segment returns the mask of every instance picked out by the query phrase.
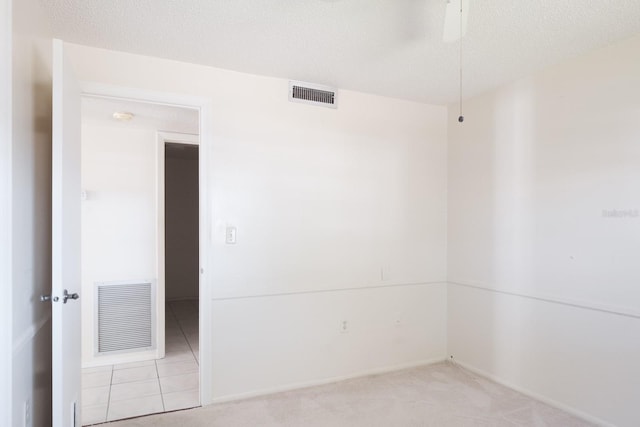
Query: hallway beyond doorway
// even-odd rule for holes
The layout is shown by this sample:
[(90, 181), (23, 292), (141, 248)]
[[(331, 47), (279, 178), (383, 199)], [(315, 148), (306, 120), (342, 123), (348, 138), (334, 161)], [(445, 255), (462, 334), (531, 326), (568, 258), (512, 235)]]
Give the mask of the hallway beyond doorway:
[(198, 331), (199, 309), (198, 300), (167, 301), (165, 327), (166, 353), (163, 359), (125, 364), (82, 369), (82, 426), (133, 417), (200, 406), (199, 387), (199, 348)]

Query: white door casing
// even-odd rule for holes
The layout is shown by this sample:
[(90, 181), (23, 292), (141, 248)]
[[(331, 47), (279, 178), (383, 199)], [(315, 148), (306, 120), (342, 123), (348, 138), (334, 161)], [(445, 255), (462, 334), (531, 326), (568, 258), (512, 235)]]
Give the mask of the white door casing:
[(80, 164), (80, 89), (69, 64), (64, 55), (64, 43), (60, 40), (53, 40), (52, 185), (52, 290), (51, 294), (52, 312), (52, 407), (53, 427), (77, 427), (81, 425), (80, 420), (81, 316), (80, 303), (72, 298), (65, 301), (64, 292), (72, 295), (80, 291)]
[(200, 308), (199, 331), (200, 400), (202, 407), (214, 403), (213, 392), (212, 336), (210, 331), (212, 309), (211, 284), (208, 279), (211, 256), (211, 247), (213, 235), (211, 214), (212, 210), (212, 186), (213, 174), (210, 162), (210, 153), (213, 149), (213, 121), (212, 102), (210, 98), (190, 95), (177, 94), (126, 87), (116, 86), (93, 82), (82, 82), (82, 91), (85, 96), (112, 98), (142, 102), (147, 102), (180, 107), (195, 108), (199, 110), (200, 129), (199, 136), (199, 190), (200, 194), (199, 203), (199, 250), (200, 272), (199, 301)]
[(193, 145), (199, 145), (199, 135), (162, 131), (158, 131), (156, 134), (157, 141), (156, 146), (156, 166), (157, 170), (156, 179), (156, 234), (157, 238), (156, 249), (158, 304), (157, 309), (159, 314), (157, 338), (156, 340), (158, 348), (158, 358), (165, 358), (165, 334), (166, 314), (164, 308), (166, 299), (165, 248), (165, 143), (172, 142)]

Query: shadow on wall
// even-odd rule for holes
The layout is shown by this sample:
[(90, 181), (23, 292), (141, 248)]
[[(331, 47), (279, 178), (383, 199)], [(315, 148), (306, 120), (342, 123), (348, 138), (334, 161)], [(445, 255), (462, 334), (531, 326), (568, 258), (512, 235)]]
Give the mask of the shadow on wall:
[(640, 39), (636, 38), (580, 57), (465, 103), (465, 124), (455, 122), (455, 106), (450, 108), (449, 185), (449, 350), (457, 360), (494, 378), (596, 421), (633, 426), (640, 415), (632, 397), (640, 393), (640, 370), (633, 361), (640, 355), (640, 347), (634, 337), (640, 329), (640, 287), (640, 268), (634, 255), (640, 252), (640, 215), (633, 214), (640, 206), (637, 184), (640, 178), (637, 113), (640, 109), (640, 63), (628, 53), (637, 51)]
[(34, 349), (32, 356), (31, 366), (33, 366), (34, 374), (32, 378), (33, 404), (32, 408), (33, 426), (47, 426), (52, 425), (52, 374), (51, 369), (52, 365), (51, 356), (52, 347), (51, 320), (43, 326), (40, 333), (36, 335)]
[[(36, 155), (34, 155), (33, 179), (35, 184), (33, 193), (34, 231), (33, 247), (38, 254), (34, 257), (34, 261), (38, 266), (34, 280), (34, 291), (32, 295), (32, 303), (34, 307), (32, 323), (37, 324), (46, 318), (50, 319), (41, 328), (34, 338), (34, 347), (31, 355), (33, 371), (32, 382), (32, 426), (52, 425), (52, 336), (51, 303), (40, 303), (39, 296), (51, 293), (51, 235), (51, 212), (52, 208), (51, 185), (52, 163), (52, 88), (50, 82), (46, 84), (36, 84), (33, 90), (33, 108), (35, 113), (33, 127), (36, 134)], [(47, 69), (40, 56), (34, 54), (34, 73)]]
[[(507, 90), (499, 92), (493, 104), (492, 156), (492, 188), (493, 208), (490, 240), (493, 251), (490, 265), (492, 269), (484, 284), (499, 290), (510, 290), (515, 292), (530, 293), (535, 285), (533, 281), (533, 231), (535, 227), (532, 207), (536, 205), (533, 184), (535, 180), (535, 123), (537, 115), (533, 86), (530, 80), (522, 80)], [(520, 340), (524, 336), (523, 331), (528, 328), (520, 304), (513, 304), (498, 308), (496, 304), (503, 302), (498, 298), (489, 298), (483, 307), (490, 312), (493, 348), (491, 356), (492, 372), (499, 368), (507, 372), (509, 376), (520, 380), (523, 372), (524, 346)]]
[[(51, 425), (52, 407), (52, 342), (51, 303), (41, 303), (39, 299), (41, 295), (50, 293), (52, 280), (51, 275), (51, 211), (52, 207), (51, 186), (52, 162), (52, 87), (49, 73), (50, 67), (43, 58), (43, 54), (39, 48), (48, 53), (50, 49), (49, 40), (44, 40), (41, 46), (34, 46), (31, 60), (32, 74), (35, 78), (33, 82), (31, 106), (33, 113), (33, 151), (30, 152), (32, 167), (27, 169), (33, 174), (29, 179), (32, 190), (25, 193), (32, 195), (31, 205), (32, 225), (31, 259), (33, 276), (32, 289), (30, 301), (33, 306), (31, 324), (40, 327), (33, 338), (32, 351), (30, 355), (32, 374), (30, 387), (32, 399), (31, 407), (32, 425), (37, 426)], [(49, 319), (43, 324), (43, 319)]]

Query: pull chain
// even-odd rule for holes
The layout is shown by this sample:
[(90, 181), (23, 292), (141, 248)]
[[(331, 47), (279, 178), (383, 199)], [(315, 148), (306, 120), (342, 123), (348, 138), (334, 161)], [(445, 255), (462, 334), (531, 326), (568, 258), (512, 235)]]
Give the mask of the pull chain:
[(463, 1), (465, 0), (460, 0), (460, 24), (459, 31), (460, 39), (459, 37), (460, 42), (459, 47), (459, 115), (458, 120), (461, 124), (464, 120), (462, 101), (463, 95), (462, 97), (463, 84), (462, 80), (463, 76), (462, 65), (462, 36), (463, 14)]

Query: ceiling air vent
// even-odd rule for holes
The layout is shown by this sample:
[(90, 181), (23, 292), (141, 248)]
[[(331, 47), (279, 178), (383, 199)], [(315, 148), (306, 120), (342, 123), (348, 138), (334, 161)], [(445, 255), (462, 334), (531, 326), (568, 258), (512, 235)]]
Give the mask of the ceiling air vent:
[(295, 81), (289, 81), (289, 100), (293, 102), (297, 102), (333, 108), (337, 108), (337, 90), (333, 88), (315, 84)]

